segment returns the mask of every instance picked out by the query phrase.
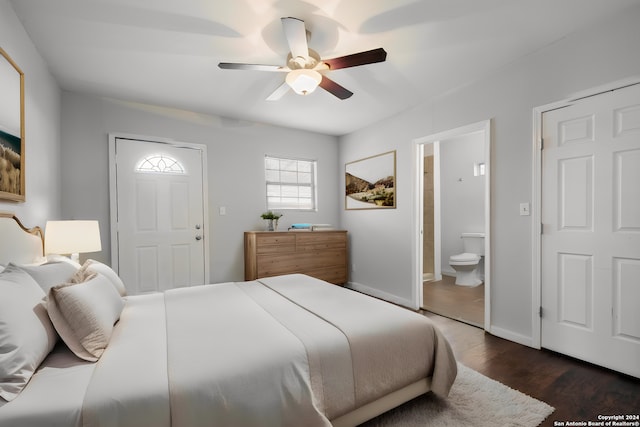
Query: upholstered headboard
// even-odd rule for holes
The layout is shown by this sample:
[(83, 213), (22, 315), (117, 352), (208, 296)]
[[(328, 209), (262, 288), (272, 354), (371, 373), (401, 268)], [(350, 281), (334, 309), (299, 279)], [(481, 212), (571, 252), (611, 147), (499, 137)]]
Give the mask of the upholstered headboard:
[(42, 259), (43, 255), (43, 248), (44, 236), (41, 227), (35, 227), (28, 230), (13, 213), (5, 212), (0, 211), (0, 265), (6, 265), (10, 262), (21, 264), (26, 264), (36, 262)]

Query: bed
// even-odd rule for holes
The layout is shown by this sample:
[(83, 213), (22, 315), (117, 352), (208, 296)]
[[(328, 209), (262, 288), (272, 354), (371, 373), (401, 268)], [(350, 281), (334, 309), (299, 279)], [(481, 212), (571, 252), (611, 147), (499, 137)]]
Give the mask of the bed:
[[(0, 375), (0, 425), (19, 427), (47, 426), (118, 427), (147, 425), (156, 427), (229, 426), (355, 426), (428, 391), (446, 397), (456, 375), (456, 363), (448, 342), (428, 318), (414, 312), (308, 276), (296, 274), (244, 282), (223, 283), (169, 290), (163, 293), (126, 296), (109, 267), (94, 261), (78, 266), (56, 258), (43, 264), (41, 229), (27, 229), (11, 214), (0, 213), (0, 276)], [(18, 304), (10, 301), (17, 293), (32, 288), (36, 281), (41, 302), (15, 315), (47, 330), (29, 343), (46, 354), (18, 373), (11, 372), (12, 359), (10, 322), (22, 324), (3, 312), (17, 311)], [(78, 320), (63, 311), (69, 294), (92, 309), (90, 321)], [(91, 289), (102, 289), (93, 296), (84, 299)], [(14, 283), (29, 280), (29, 286)], [(12, 381), (23, 382), (18, 388)]]

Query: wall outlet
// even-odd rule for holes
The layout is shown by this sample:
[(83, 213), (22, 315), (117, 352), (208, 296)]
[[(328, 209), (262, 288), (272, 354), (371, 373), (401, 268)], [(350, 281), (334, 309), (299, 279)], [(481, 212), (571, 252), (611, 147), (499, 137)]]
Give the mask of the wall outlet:
[(226, 207), (222, 206), (223, 207), (219, 207), (219, 215), (224, 216), (222, 215), (226, 215)]
[(530, 214), (530, 204), (528, 203), (521, 203), (520, 206), (520, 215), (523, 216), (529, 216)]

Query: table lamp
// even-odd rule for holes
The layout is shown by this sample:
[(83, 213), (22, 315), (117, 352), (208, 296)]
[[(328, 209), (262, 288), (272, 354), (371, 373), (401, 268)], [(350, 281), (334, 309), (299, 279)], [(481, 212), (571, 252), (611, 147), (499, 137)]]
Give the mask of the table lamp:
[(79, 262), (79, 253), (84, 253), (101, 251), (101, 244), (99, 228), (99, 223), (95, 220), (65, 220), (61, 221), (47, 221), (45, 231), (45, 255), (52, 254), (56, 254), (69, 255), (72, 260)]

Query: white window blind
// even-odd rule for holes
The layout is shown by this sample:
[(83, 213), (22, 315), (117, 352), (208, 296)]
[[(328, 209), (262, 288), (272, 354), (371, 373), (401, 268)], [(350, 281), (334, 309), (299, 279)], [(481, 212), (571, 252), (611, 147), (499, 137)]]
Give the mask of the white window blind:
[(267, 210), (316, 210), (316, 161), (281, 158), (265, 156), (265, 168), (267, 203)]

